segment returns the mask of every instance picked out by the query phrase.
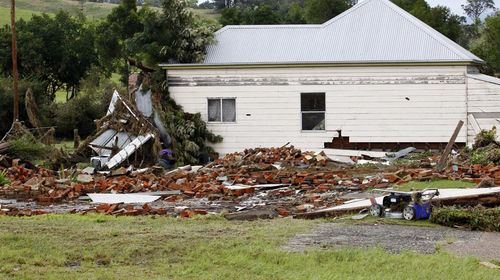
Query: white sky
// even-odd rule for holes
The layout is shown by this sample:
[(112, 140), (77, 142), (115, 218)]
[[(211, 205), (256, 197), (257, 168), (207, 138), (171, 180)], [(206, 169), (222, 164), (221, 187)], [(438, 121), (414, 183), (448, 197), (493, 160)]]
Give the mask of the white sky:
[[(431, 6), (441, 5), (450, 7), (451, 11), (456, 14), (461, 15), (465, 15), (462, 8), (461, 9), (461, 5), (466, 3), (466, 0), (426, 0), (429, 4)], [(495, 0), (496, 7), (500, 9), (500, 0)]]

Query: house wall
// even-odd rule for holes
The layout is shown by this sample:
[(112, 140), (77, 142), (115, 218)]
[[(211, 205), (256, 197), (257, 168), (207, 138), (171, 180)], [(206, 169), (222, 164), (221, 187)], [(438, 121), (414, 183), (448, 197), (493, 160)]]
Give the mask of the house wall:
[[(208, 128), (224, 137), (224, 142), (214, 146), (217, 151), (224, 153), (236, 151), (251, 147), (280, 146), (288, 142), (302, 149), (313, 149), (322, 148), (325, 142), (329, 142), (338, 135), (337, 130), (341, 130), (343, 136), (349, 136), (352, 142), (447, 142), (453, 132), (458, 121), (467, 119), (466, 70), (466, 66), (416, 66), (412, 67), (395, 66), (391, 67), (332, 67), (310, 68), (281, 68), (206, 70), (167, 70), (170, 95), (189, 113), (200, 112), (203, 119), (207, 121), (207, 98), (220, 97), (236, 97), (236, 123), (209, 123)], [(301, 132), (300, 92), (326, 92), (326, 130), (318, 132)], [(465, 143), (467, 139), (467, 130), (463, 128), (456, 142)]]
[[(474, 116), (474, 119), (469, 116), (468, 129), (468, 143), (473, 144), (475, 136), (478, 131), (482, 129), (489, 130), (494, 126), (500, 129), (500, 79), (497, 79), (496, 83), (480, 80), (471, 75), (467, 78), (468, 94), (468, 114)], [(500, 139), (499, 136), (497, 133), (497, 139)]]

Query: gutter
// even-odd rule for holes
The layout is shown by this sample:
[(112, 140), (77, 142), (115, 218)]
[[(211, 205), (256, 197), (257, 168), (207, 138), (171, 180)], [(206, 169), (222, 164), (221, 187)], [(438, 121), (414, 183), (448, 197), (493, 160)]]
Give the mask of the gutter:
[(431, 62), (414, 62), (409, 61), (405, 62), (356, 62), (348, 63), (350, 62), (336, 63), (254, 63), (256, 64), (250, 63), (220, 64), (159, 64), (160, 67), (165, 70), (178, 70), (201, 69), (241, 69), (276, 68), (308, 68), (331, 67), (355, 67), (372, 66), (376, 67), (393, 66), (466, 66), (484, 64), (484, 61), (453, 61)]

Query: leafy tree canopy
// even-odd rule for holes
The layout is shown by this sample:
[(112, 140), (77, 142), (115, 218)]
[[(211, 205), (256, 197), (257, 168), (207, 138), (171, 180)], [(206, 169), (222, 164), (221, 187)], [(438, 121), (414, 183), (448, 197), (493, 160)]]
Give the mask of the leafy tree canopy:
[(467, 0), (467, 4), (466, 5), (462, 5), (462, 7), (467, 15), (477, 24), (480, 20), (481, 15), (488, 10), (493, 10), (495, 9), (495, 5), (494, 0)]
[(486, 61), (486, 64), (483, 68), (483, 72), (493, 75), (500, 76), (500, 12), (495, 13), (497, 14), (487, 17), (483, 26), (480, 32), (480, 37), (473, 43), (471, 48), (474, 53)]
[(391, 0), (396, 4), (438, 31), (452, 40), (460, 43), (462, 32), (462, 25), (465, 21), (465, 18), (452, 13), (448, 7), (442, 6), (430, 7), (425, 0)]
[[(19, 20), (17, 24), (18, 52), (18, 70), (21, 78), (35, 78), (45, 83), (45, 92), (53, 99), (57, 90), (63, 87), (74, 94), (78, 89), (79, 82), (87, 75), (92, 65), (99, 63), (95, 45), (95, 32), (94, 27), (87, 23), (83, 16), (74, 17), (63, 11), (59, 11), (54, 17), (46, 14), (34, 15), (30, 21)], [(0, 70), (4, 75), (8, 75), (12, 72), (11, 47), (11, 28), (6, 25), (0, 29)]]
[(354, 1), (350, 0), (306, 0), (304, 10), (305, 8), (305, 18), (308, 24), (309, 23), (321, 24), (338, 15), (353, 6)]

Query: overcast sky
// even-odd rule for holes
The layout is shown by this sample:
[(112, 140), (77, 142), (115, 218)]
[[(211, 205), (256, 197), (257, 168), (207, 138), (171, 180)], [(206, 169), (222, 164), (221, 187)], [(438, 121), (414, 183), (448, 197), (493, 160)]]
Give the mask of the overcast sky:
[[(464, 15), (463, 8), (462, 10), (461, 5), (466, 3), (466, 0), (425, 0), (430, 4), (428, 5), (434, 6), (438, 5), (447, 6), (451, 9), (453, 13), (460, 15)], [(500, 9), (500, 0), (495, 0), (496, 7)]]

